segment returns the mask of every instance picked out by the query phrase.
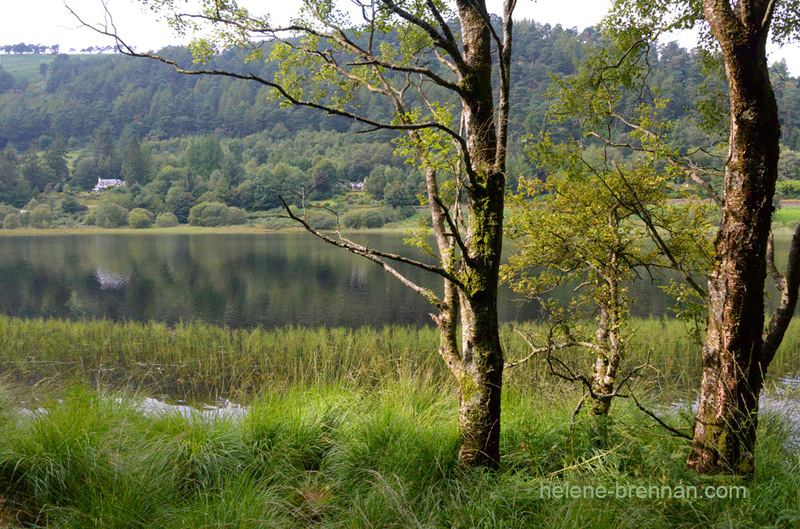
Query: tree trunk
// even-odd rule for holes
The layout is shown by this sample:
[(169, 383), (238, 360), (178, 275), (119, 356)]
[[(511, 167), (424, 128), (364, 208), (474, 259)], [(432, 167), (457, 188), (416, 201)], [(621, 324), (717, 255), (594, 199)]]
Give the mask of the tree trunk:
[[(621, 322), (620, 314), (619, 283), (615, 274), (611, 273), (606, 278), (608, 289), (608, 300), (600, 303), (600, 319), (596, 335), (599, 348), (592, 377), (592, 387), (589, 411), (594, 440), (599, 447), (605, 448), (608, 444), (611, 419), (609, 415), (623, 351), (619, 334)], [(612, 255), (611, 260), (612, 264), (616, 261)]]
[[(608, 261), (612, 270), (608, 270), (602, 275), (607, 289), (599, 303), (600, 313), (596, 334), (596, 341), (599, 348), (592, 376), (592, 387), (590, 403), (590, 416), (595, 417), (603, 417), (608, 416), (613, 398), (617, 376), (623, 353), (622, 344), (620, 337), (620, 328), (622, 324), (620, 312), (621, 308), (619, 287), (621, 282), (612, 268), (617, 264), (618, 256), (615, 252), (609, 252)], [(620, 228), (617, 221), (614, 228)]]
[(498, 468), (499, 463), (500, 425), (502, 378), (504, 363), (500, 342), (497, 312), (497, 294), (501, 253), (505, 167), (504, 155), (499, 156), (497, 129), (495, 123), (491, 76), (492, 71), (491, 36), (487, 23), (488, 15), (482, 1), (457, 0), (463, 47), (464, 66), (460, 70), (461, 99), (466, 133), (466, 147), (470, 157), (468, 196), (469, 219), (465, 242), (468, 250), (460, 276), (464, 286), (460, 293), (462, 333), (461, 359), (463, 363), (463, 374), (459, 380), (459, 422), (461, 433), (459, 461), (462, 466)]
[(700, 397), (691, 452), (688, 461), (690, 467), (701, 473), (730, 473), (748, 475), (753, 473), (759, 395), (766, 366), (762, 354), (762, 335), (764, 328), (764, 288), (766, 273), (766, 257), (777, 171), (780, 130), (776, 102), (769, 79), (765, 49), (770, 16), (765, 16), (766, 2), (757, 2), (734, 13), (728, 2), (704, 0), (704, 8), (713, 33), (722, 46), (730, 92), (731, 114), (729, 156), (726, 166), (723, 216), (715, 243), (716, 259), (709, 279), (708, 328), (702, 356), (703, 372)]
[(616, 308), (603, 303), (601, 307), (601, 320), (597, 332), (600, 349), (597, 356), (592, 376), (592, 395), (590, 399), (590, 416), (595, 417), (605, 417), (609, 415), (622, 353), (621, 345), (618, 333), (619, 320)]
[[(460, 300), (457, 286), (450, 280), (444, 279), (442, 303), (438, 314), (430, 314), (438, 326), (440, 339), (439, 352), (451, 372), (459, 383), (464, 373), (464, 364), (458, 349), (457, 335), (458, 325), (459, 306)], [(448, 238), (445, 214), (439, 192), (436, 171), (430, 167), (425, 167), (426, 186), (429, 206), (431, 211), (432, 227), (442, 265), (451, 272), (457, 272), (452, 268), (455, 261), (455, 244), (453, 240)], [(419, 137), (415, 132), (411, 134), (419, 141)], [(457, 209), (461, 205), (456, 203)]]
[(602, 351), (597, 357), (592, 378), (592, 394), (590, 398), (589, 415), (592, 441), (598, 448), (606, 448), (609, 443), (609, 427), (611, 423), (610, 410), (613, 399), (611, 395), (614, 390), (616, 371), (619, 363), (618, 358), (615, 366), (612, 362), (614, 358)]
[(502, 378), (504, 365), (498, 330), (496, 305), (470, 299), (462, 295), (461, 305), (463, 374), (459, 380), (459, 425), (461, 436), (459, 463), (466, 467), (481, 467), (498, 468), (500, 453), (500, 425)]

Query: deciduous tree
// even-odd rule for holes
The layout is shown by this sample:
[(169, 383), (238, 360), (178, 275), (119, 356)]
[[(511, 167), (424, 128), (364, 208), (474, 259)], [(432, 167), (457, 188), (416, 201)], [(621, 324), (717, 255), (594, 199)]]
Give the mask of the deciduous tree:
[[(340, 3), (327, 0), (304, 0), (297, 16), (286, 26), (273, 25), (268, 16), (256, 16), (232, 1), (203, 1), (199, 12), (181, 13), (182, 4), (171, 0), (150, 0), (145, 3), (163, 12), (178, 29), (197, 31), (204, 35), (193, 44), (197, 56), (208, 57), (221, 47), (254, 44), (254, 61), (266, 52), (281, 65), (276, 78), (268, 79), (249, 73), (246, 66), (220, 70), (198, 68), (156, 57), (189, 74), (224, 75), (267, 85), (283, 100), (352, 119), (368, 128), (394, 130), (407, 135), (409, 152), (423, 167), (440, 263), (432, 265), (358, 244), (341, 235), (338, 239), (318, 232), (287, 208), (287, 213), (323, 240), (372, 260), (436, 306), (442, 337), (440, 352), (459, 384), (460, 464), (469, 467), (498, 465), (503, 360), (497, 313), (497, 292), (501, 254), (510, 86), (512, 15), (516, 0), (505, 0), (502, 21), (489, 14), (485, 0), (360, 0), (350, 3), (359, 22), (353, 23)], [(411, 282), (392, 263), (412, 264), (443, 278), (444, 294), (440, 296)], [(362, 93), (383, 97), (394, 115), (390, 121), (359, 114), (357, 98)], [(110, 26), (97, 29), (116, 38), (121, 51), (135, 56), (152, 57), (128, 46)], [(461, 350), (456, 347), (455, 332), (459, 314), (462, 331)], [(461, 192), (466, 196), (468, 215), (461, 217)], [(493, 82), (493, 63), (499, 66), (499, 86)], [(453, 152), (458, 162), (445, 169), (443, 159), (450, 159)], [(451, 174), (450, 184), (440, 181), (444, 174)], [(379, 43), (377, 36), (394, 36)], [(452, 196), (448, 203), (440, 189)]]
[[(553, 143), (546, 133), (529, 152), (537, 167), (548, 176), (543, 180), (522, 177), (507, 227), (514, 249), (503, 272), (514, 290), (540, 302), (547, 322), (545, 333), (523, 335), (532, 349), (527, 357), (510, 364), (514, 365), (538, 356), (544, 357), (554, 375), (584, 385), (585, 394), (574, 411), (576, 415), (586, 401), (596, 438), (602, 445), (607, 439), (607, 419), (615, 396), (632, 397), (628, 381), (647, 365), (622, 370), (632, 334), (628, 317), (632, 301), (625, 295), (631, 281), (656, 278), (660, 268), (682, 272), (701, 299), (705, 294), (691, 276), (710, 267), (711, 246), (708, 234), (713, 206), (694, 199), (678, 205), (666, 202), (673, 190), (673, 181), (687, 171), (685, 160), (667, 147), (666, 126), (655, 127), (655, 118), (665, 105), (658, 99), (641, 104), (637, 112), (624, 118), (625, 95), (636, 82), (631, 70), (609, 73), (605, 81), (597, 85), (593, 66), (582, 65), (581, 73), (555, 89), (554, 116), (581, 124), (582, 139)], [(544, 297), (558, 287), (575, 284), (573, 298), (565, 307)], [(588, 351), (593, 362), (564, 362), (559, 354), (579, 348)], [(608, 50), (598, 50), (597, 55), (605, 55)]]
[(683, 28), (701, 24), (712, 47), (721, 57), (727, 81), (730, 125), (722, 202), (722, 217), (715, 243), (715, 260), (708, 282), (708, 326), (702, 353), (703, 377), (689, 465), (700, 473), (732, 473), (746, 475), (753, 473), (759, 397), (766, 371), (781, 341), (796, 304), (800, 272), (799, 254), (800, 232), (795, 234), (786, 277), (779, 274), (773, 262), (770, 267), (782, 293), (781, 304), (765, 330), (764, 289), (770, 251), (770, 229), (778, 168), (780, 128), (777, 103), (769, 77), (766, 49), (770, 36), (779, 42), (795, 38), (800, 34), (800, 2), (788, 0), (687, 0), (680, 2), (633, 0), (617, 0), (608, 22), (631, 35), (644, 35), (670, 28)]

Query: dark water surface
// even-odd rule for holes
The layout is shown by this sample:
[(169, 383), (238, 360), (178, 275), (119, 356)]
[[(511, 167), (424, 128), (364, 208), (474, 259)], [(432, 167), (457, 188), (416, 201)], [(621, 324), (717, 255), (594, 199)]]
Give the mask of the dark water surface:
[[(3, 314), (20, 317), (106, 318), (116, 320), (199, 321), (236, 327), (300, 325), (305, 326), (381, 326), (388, 323), (430, 325), (431, 305), (383, 271), (378, 265), (322, 242), (305, 233), (225, 234), (123, 234), (0, 236), (0, 310)], [(642, 280), (632, 285), (628, 295), (637, 300), (631, 313), (636, 316), (662, 316), (672, 302), (660, 289)], [(518, 296), (503, 287), (499, 309), (501, 321), (523, 321), (537, 319), (536, 306), (519, 304)], [(401, 234), (358, 234), (359, 241), (377, 249), (414, 254), (414, 250), (403, 244)], [(411, 267), (400, 267), (411, 279), (438, 293), (441, 280)], [(571, 289), (564, 289), (554, 295), (572, 296)]]

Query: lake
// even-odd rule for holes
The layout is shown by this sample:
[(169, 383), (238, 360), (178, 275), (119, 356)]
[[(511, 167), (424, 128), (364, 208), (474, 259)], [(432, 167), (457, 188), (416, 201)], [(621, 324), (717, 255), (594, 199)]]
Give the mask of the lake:
[[(327, 326), (359, 327), (395, 324), (430, 325), (431, 305), (373, 263), (300, 232), (251, 234), (196, 233), (141, 233), (9, 236), (0, 237), (0, 312), (15, 317), (105, 318), (115, 320), (179, 322), (195, 320), (234, 327)], [(667, 313), (672, 301), (657, 287), (643, 281), (632, 284), (629, 295), (636, 300), (632, 315), (659, 317)], [(525, 321), (538, 319), (537, 306), (519, 303), (518, 296), (504, 287), (501, 291), (499, 310), (501, 321)], [(357, 235), (359, 241), (373, 248), (425, 257), (403, 243), (401, 234), (373, 233)], [(411, 279), (438, 292), (441, 285), (439, 278), (410, 267), (401, 268)], [(779, 241), (779, 258), (787, 253), (788, 239)], [(563, 289), (554, 295), (564, 297), (571, 295), (571, 289)]]

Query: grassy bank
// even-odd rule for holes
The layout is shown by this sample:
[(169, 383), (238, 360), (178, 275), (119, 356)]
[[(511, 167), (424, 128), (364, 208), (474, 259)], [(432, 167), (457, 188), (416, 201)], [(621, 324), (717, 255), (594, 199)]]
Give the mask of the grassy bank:
[[(117, 399), (76, 387), (45, 406), (47, 413), (21, 421), (6, 409), (0, 424), (0, 492), (7, 502), (6, 517), (51, 528), (207, 528), (211, 527), (340, 528), (396, 527), (409, 528), (547, 528), (796, 527), (800, 514), (796, 500), (800, 492), (800, 459), (796, 450), (787, 450), (788, 428), (779, 416), (762, 417), (755, 479), (748, 482), (723, 477), (703, 478), (684, 469), (688, 444), (667, 434), (624, 402), (617, 406), (609, 449), (598, 451), (587, 437), (585, 424), (572, 425), (564, 401), (575, 396), (569, 391), (510, 388), (504, 393), (503, 462), (498, 473), (461, 473), (456, 466), (458, 437), (453, 394), (441, 387), (402, 377), (371, 390), (339, 385), (306, 389), (299, 387), (254, 401), (245, 420), (194, 421), (170, 413), (148, 419), (136, 410), (136, 398)], [(569, 498), (557, 487), (570, 487)]]
[[(762, 411), (756, 476), (753, 481), (700, 477), (684, 468), (688, 444), (657, 427), (627, 400), (616, 400), (609, 448), (597, 449), (582, 418), (574, 425), (570, 416), (581, 390), (552, 379), (538, 361), (509, 370), (503, 397), (502, 469), (495, 473), (463, 473), (456, 468), (458, 439), (455, 388), (436, 353), (437, 335), (432, 328), (234, 330), (205, 325), (118, 324), (102, 321), (22, 320), (0, 317), (0, 368), (6, 382), (0, 385), (0, 505), (6, 504), (0, 523), (31, 523), (52, 528), (363, 527), (487, 528), (536, 527), (796, 527), (800, 519), (800, 459), (790, 420), (774, 411)], [(672, 402), (662, 391), (674, 389), (690, 396), (699, 375), (699, 348), (686, 337), (682, 323), (671, 320), (639, 320), (630, 365), (648, 359), (655, 369), (636, 385), (642, 399), (657, 410)], [(177, 414), (144, 415), (139, 408), (142, 397), (153, 394), (200, 401), (226, 396), (250, 406), (244, 419), (188, 419)], [(796, 370), (800, 333), (795, 321), (775, 362), (774, 373)], [(509, 359), (525, 354), (523, 342), (507, 326), (503, 337)], [(674, 426), (685, 427), (688, 423), (677, 415), (667, 418)], [(20, 416), (19, 407), (38, 411)]]

